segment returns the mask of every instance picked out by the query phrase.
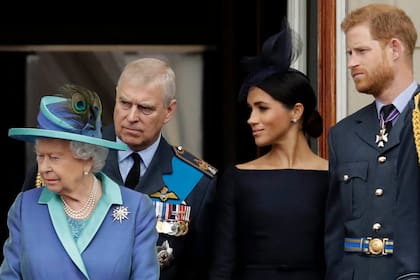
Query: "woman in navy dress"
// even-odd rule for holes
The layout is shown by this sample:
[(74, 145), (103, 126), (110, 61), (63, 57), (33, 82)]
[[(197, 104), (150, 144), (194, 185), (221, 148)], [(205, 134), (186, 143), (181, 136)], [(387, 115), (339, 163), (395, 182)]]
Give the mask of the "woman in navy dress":
[(264, 44), (261, 55), (244, 61), (250, 72), (242, 86), (239, 99), (246, 102), (250, 110), (248, 121), (257, 147), (270, 149), (266, 153), (252, 161), (230, 166), (224, 171), (218, 184), (217, 193), (218, 214), (216, 224), (214, 254), (210, 279), (238, 279), (242, 280), (255, 279), (263, 280), (280, 279), (291, 280), (324, 279), (325, 270), (323, 242), (324, 220), (324, 210), (328, 185), (328, 162), (312, 151), (308, 143), (310, 137), (316, 138), (322, 134), (322, 119), (316, 108), (316, 96), (307, 77), (299, 71), (289, 67), (294, 55), (291, 30), (285, 20), (281, 32), (269, 38)]

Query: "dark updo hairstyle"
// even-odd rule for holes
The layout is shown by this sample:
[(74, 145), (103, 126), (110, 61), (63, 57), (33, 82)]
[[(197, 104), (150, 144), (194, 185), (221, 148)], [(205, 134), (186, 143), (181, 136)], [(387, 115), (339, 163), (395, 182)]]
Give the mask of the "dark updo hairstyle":
[(290, 28), (285, 18), (282, 23), (282, 27), (280, 32), (272, 36), (265, 41), (260, 55), (255, 57), (247, 57), (243, 59), (242, 64), (249, 73), (247, 77), (242, 84), (239, 95), (239, 101), (243, 102), (246, 101), (249, 89), (254, 86), (258, 87), (266, 92), (275, 99), (280, 102), (288, 108), (292, 109), (296, 103), (301, 103), (304, 107), (302, 126), (303, 133), (307, 136), (315, 138), (319, 137), (322, 133), (323, 125), (322, 117), (316, 109), (317, 102), (316, 95), (307, 76), (303, 73), (290, 67), (291, 63), (300, 55), (302, 44), (299, 38)]

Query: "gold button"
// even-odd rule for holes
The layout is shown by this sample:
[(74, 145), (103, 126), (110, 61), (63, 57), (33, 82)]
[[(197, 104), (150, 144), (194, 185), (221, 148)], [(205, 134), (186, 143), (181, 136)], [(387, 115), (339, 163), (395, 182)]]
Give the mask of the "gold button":
[(373, 238), (375, 239), (370, 240), (368, 249), (370, 254), (378, 255), (382, 253), (384, 248), (384, 244), (382, 240), (377, 238)]
[(373, 231), (379, 231), (381, 228), (382, 227), (380, 223), (374, 223), (372, 227)]
[(380, 163), (384, 163), (386, 160), (387, 159), (386, 156), (379, 156), (378, 159), (379, 164)]
[(375, 195), (378, 196), (382, 196), (384, 191), (382, 190), (384, 189), (379, 188), (375, 190)]
[(348, 176), (347, 174), (343, 176), (344, 183), (345, 182), (349, 180), (349, 174)]

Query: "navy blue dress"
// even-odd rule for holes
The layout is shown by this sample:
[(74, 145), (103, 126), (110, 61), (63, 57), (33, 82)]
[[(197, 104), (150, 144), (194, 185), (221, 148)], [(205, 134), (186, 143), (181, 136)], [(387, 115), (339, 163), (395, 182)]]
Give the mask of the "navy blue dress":
[(218, 205), (217, 225), (215, 231), (215, 240), (214, 255), (210, 279), (239, 279), (243, 280), (254, 279), (263, 280), (278, 279), (291, 280), (324, 279), (325, 272), (324, 253), (324, 214), (328, 183), (328, 172), (319, 170), (304, 170), (288, 169), (266, 170), (242, 170), (230, 165), (225, 171), (217, 187)]

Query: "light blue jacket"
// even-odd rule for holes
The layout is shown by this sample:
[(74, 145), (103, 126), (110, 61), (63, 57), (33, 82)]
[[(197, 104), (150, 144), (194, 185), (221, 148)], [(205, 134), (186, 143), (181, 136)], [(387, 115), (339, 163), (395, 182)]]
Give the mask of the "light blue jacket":
[[(45, 188), (32, 189), (19, 194), (9, 211), (8, 216), (9, 237), (4, 244), (4, 260), (0, 267), (0, 279), (4, 280), (13, 279), (72, 279), (98, 279), (102, 280), (111, 279), (143, 279), (148, 280), (159, 279), (159, 265), (156, 254), (156, 244), (158, 235), (155, 227), (156, 223), (155, 210), (150, 199), (145, 195), (118, 185), (104, 174), (98, 173), (98, 177), (102, 182), (103, 194), (95, 209), (77, 241), (73, 239), (59, 196)], [(129, 212), (126, 218), (117, 219), (113, 212), (117, 210), (120, 205)]]

